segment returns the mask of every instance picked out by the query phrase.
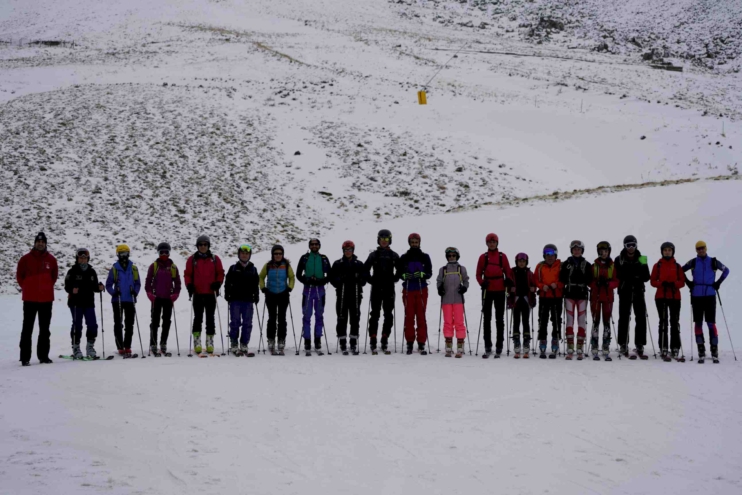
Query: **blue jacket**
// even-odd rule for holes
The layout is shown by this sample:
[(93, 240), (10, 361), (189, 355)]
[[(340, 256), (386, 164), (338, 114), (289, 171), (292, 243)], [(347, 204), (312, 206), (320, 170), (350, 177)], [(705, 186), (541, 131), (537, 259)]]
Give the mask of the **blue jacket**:
[(125, 271), (118, 260), (109, 271), (106, 283), (106, 290), (112, 297), (112, 303), (119, 303), (119, 294), (122, 302), (134, 302), (134, 298), (131, 293), (138, 295), (141, 288), (141, 282), (138, 270), (134, 263), (130, 261), (127, 265), (127, 269)]
[(713, 286), (716, 279), (716, 270), (722, 271), (722, 274), (718, 281), (720, 285), (727, 277), (730, 271), (724, 264), (715, 258), (708, 256), (703, 257), (699, 256), (691, 260), (683, 266), (683, 272), (691, 270), (693, 279), (692, 283), (691, 296), (693, 297), (716, 296), (716, 291)]

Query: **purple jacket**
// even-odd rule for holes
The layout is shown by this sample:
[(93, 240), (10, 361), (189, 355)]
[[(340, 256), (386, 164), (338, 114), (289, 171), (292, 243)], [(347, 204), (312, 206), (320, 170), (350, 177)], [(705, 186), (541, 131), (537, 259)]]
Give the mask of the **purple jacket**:
[(171, 295), (174, 296), (172, 300), (177, 299), (181, 290), (181, 282), (178, 269), (170, 259), (164, 260), (158, 259), (149, 267), (146, 279), (145, 289), (148, 294), (153, 294), (156, 298), (167, 299), (171, 299)]

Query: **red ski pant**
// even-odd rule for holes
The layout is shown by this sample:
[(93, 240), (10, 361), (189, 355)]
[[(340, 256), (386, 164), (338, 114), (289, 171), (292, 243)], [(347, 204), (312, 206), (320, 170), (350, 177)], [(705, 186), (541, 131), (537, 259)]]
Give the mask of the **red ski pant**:
[(566, 319), (566, 334), (568, 346), (570, 349), (574, 348), (574, 325), (576, 316), (578, 326), (577, 341), (578, 348), (582, 347), (586, 338), (587, 308), (587, 300), (581, 300), (565, 299)]
[(417, 343), (424, 344), (427, 340), (427, 327), (425, 314), (427, 305), (428, 291), (427, 287), (420, 290), (411, 291), (403, 290), (403, 300), (405, 307), (405, 318), (404, 327), (405, 339), (407, 343), (413, 343), (415, 340), (415, 320), (417, 323)]

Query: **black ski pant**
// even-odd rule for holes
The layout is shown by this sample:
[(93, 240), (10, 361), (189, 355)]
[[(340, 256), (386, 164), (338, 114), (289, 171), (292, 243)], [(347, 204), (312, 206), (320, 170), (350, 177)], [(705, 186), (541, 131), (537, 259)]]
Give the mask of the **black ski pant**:
[(193, 329), (193, 333), (201, 333), (203, 320), (204, 311), (206, 315), (206, 335), (215, 335), (215, 321), (216, 297), (214, 293), (210, 293), (208, 294), (194, 294), (193, 299), (193, 308), (194, 314)]
[(337, 292), (336, 303), (337, 323), (336, 330), (338, 339), (344, 339), (347, 334), (347, 325), (350, 320), (350, 333), (351, 339), (358, 339), (360, 324), (360, 311), (362, 296), (359, 289), (355, 284), (351, 286), (343, 286)]
[(396, 293), (393, 285), (381, 288), (377, 287), (372, 288), (370, 301), (371, 305), (369, 324), (369, 334), (371, 341), (371, 347), (374, 348), (376, 344), (376, 340), (381, 311), (383, 306), (384, 319), (382, 327), (382, 344), (386, 344), (391, 333), (394, 321), (394, 314)]
[(265, 304), (268, 311), (267, 336), (268, 341), (275, 341), (277, 332), (279, 341), (285, 341), (287, 333), (287, 327), (286, 314), (289, 303), (289, 293), (287, 291), (277, 294), (267, 292), (265, 298)]
[(563, 298), (549, 298), (539, 297), (539, 320), (538, 339), (543, 350), (546, 349), (547, 336), (549, 319), (551, 319), (552, 325), (552, 347), (558, 348), (558, 342), (561, 338), (561, 320), (563, 308)]
[(48, 359), (48, 355), (50, 347), (50, 323), (52, 315), (52, 302), (45, 303), (31, 302), (23, 302), (23, 318), (22, 329), (19, 347), (20, 347), (20, 361), (30, 361), (32, 353), (32, 337), (36, 316), (38, 313), (39, 325), (39, 333), (37, 341), (37, 356), (40, 361)]
[[(157, 336), (160, 323), (160, 318), (162, 318), (162, 332), (160, 338), (160, 346), (166, 346), (170, 330), (173, 308), (173, 301), (169, 298), (155, 298), (151, 312), (150, 337), (150, 346), (157, 346)], [(127, 327), (127, 338), (129, 343), (132, 341)], [(213, 320), (213, 312), (212, 317)]]
[(113, 328), (115, 344), (118, 350), (130, 349), (132, 340), (135, 316), (135, 308), (133, 302), (112, 302), (112, 311), (114, 319), (114, 324)]
[(668, 326), (670, 331), (670, 336), (669, 347), (673, 352), (680, 348), (681, 341), (680, 334), (680, 325), (679, 321), (681, 306), (681, 301), (673, 299), (657, 299), (655, 301), (659, 316), (659, 336), (658, 341), (661, 351), (668, 351)]
[(518, 298), (512, 311), (513, 325), (513, 333), (512, 338), (515, 347), (519, 347), (521, 343), (521, 336), (520, 327), (522, 322), (523, 332), (523, 346), (527, 348), (531, 340), (531, 331), (529, 319), (531, 309), (527, 296)]
[(486, 351), (491, 351), (492, 347), (492, 332), (491, 328), (492, 310), (493, 304), (495, 309), (496, 325), (497, 334), (496, 337), (496, 350), (502, 350), (504, 340), (506, 292), (504, 291), (485, 291), (483, 310), (483, 315), (484, 341)]
[(619, 293), (619, 303), (618, 344), (628, 346), (629, 340), (629, 329), (631, 317), (632, 307), (634, 312), (635, 322), (636, 320), (634, 345), (641, 348), (647, 344), (647, 334), (646, 305), (644, 297), (644, 292), (629, 292), (623, 294)]

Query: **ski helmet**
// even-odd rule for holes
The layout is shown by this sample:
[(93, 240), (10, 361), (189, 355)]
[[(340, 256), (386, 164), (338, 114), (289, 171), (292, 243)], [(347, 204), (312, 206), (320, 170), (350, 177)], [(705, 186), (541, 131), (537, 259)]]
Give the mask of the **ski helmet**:
[(166, 242), (162, 242), (158, 244), (157, 249), (158, 253), (162, 253), (163, 251), (167, 251), (168, 255), (171, 250), (170, 244)]
[(77, 258), (84, 254), (85, 255), (88, 257), (88, 261), (90, 261), (90, 253), (88, 249), (83, 247), (82, 248), (78, 248), (76, 251), (76, 258)]
[(526, 264), (528, 264), (529, 260), (529, 258), (527, 254), (522, 252), (520, 253), (518, 253), (515, 258), (516, 263), (521, 259), (526, 261)]
[(319, 239), (317, 238), (310, 238), (308, 242), (308, 246), (311, 246), (312, 243), (315, 242), (321, 247), (321, 243)]
[(448, 256), (451, 252), (452, 253), (456, 255), (456, 260), (458, 261), (460, 257), (460, 253), (458, 249), (454, 247), (447, 247), (445, 251), (446, 258), (448, 258)]
[(553, 244), (548, 244), (544, 246), (543, 251), (543, 256), (551, 255), (558, 256), (558, 251), (557, 247)]
[(237, 251), (238, 257), (241, 252), (245, 252), (249, 254), (253, 253), (252, 252), (252, 247), (248, 244), (243, 244), (239, 246)]
[(570, 244), (570, 253), (571, 255), (571, 251), (575, 248), (577, 248), (581, 249), (581, 250), (584, 255), (584, 244), (582, 241), (578, 240), (573, 240)]
[(390, 230), (386, 229), (383, 229), (378, 232), (377, 237), (377, 243), (378, 243), (380, 239), (385, 238), (389, 239), (389, 243), (391, 246), (392, 242), (392, 234)]
[(276, 244), (272, 247), (271, 252), (272, 257), (277, 251), (280, 251), (281, 253), (285, 253), (284, 249), (283, 248), (280, 244)]
[(670, 248), (672, 251), (672, 256), (676, 255), (675, 254), (675, 245), (672, 243), (668, 241), (661, 244), (661, 250), (660, 254), (664, 256), (663, 252), (666, 248)]
[(343, 242), (342, 246), (342, 250), (344, 251), (349, 248), (350, 249), (354, 252), (355, 248), (355, 244), (351, 240), (347, 240)]
[(206, 235), (202, 235), (197, 238), (196, 245), (198, 248), (198, 244), (202, 244), (203, 243), (207, 244), (208, 247), (210, 247), (210, 238)]
[(493, 240), (499, 244), (499, 238), (496, 234), (492, 233), (489, 233), (486, 237), (486, 243), (488, 243)]
[(597, 251), (599, 255), (601, 250), (607, 250), (609, 255), (611, 254), (611, 250), (612, 250), (610, 243), (607, 241), (602, 241), (597, 244)]
[(707, 248), (707, 246), (705, 242), (701, 240), (700, 240), (696, 243), (695, 248), (697, 250), (703, 248)]
[(417, 233), (411, 233), (408, 237), (408, 244), (409, 244), (411, 240), (416, 239), (419, 241), (417, 242), (421, 242), (421, 236)]
[(121, 245), (117, 245), (116, 250), (116, 254), (118, 255), (125, 252), (130, 253), (130, 249), (128, 245), (124, 244), (119, 244)]
[(623, 241), (624, 247), (627, 247), (627, 244), (634, 244), (634, 248), (638, 246), (638, 243), (636, 237), (632, 235), (627, 235), (624, 239)]

